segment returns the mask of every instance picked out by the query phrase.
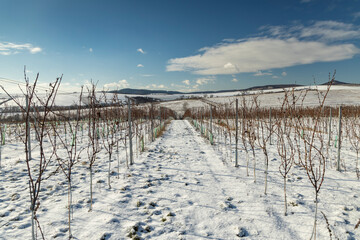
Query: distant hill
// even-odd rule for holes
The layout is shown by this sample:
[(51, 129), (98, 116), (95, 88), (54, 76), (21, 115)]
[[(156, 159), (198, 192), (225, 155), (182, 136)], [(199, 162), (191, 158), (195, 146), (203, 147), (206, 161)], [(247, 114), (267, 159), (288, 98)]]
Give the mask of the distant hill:
[(175, 91), (157, 90), (138, 89), (123, 88), (125, 89), (109, 91), (109, 93), (125, 94), (142, 95), (159, 94), (182, 94), (181, 92)]
[[(237, 91), (242, 91), (261, 90), (265, 90), (274, 89), (285, 88), (302, 86), (303, 85), (291, 84), (279, 84), (277, 85), (268, 85), (251, 87), (246, 89), (233, 89), (227, 90), (207, 91), (201, 91), (191, 92), (191, 94), (206, 94), (221, 93)], [(125, 89), (109, 91), (109, 93), (125, 94), (140, 95), (145, 95), (164, 94), (170, 94), (168, 95), (177, 94), (185, 94), (187, 93), (176, 91), (156, 90), (139, 89), (123, 88)]]
[[(222, 93), (238, 91), (256, 91), (276, 89), (290, 88), (295, 87), (300, 87), (305, 85), (291, 84), (273, 84), (275, 85), (270, 85), (256, 86), (244, 89), (233, 89), (227, 90), (207, 91), (187, 92), (187, 93), (176, 91), (157, 90), (139, 89), (123, 88), (125, 89), (109, 91), (111, 93), (123, 94), (142, 95), (147, 95), (166, 94), (170, 95), (177, 94), (207, 94)], [(332, 85), (360, 86), (360, 84), (356, 84), (343, 82), (335, 80)], [(329, 83), (327, 82), (322, 84), (320, 85), (326, 85)]]
[(257, 90), (263, 90), (278, 89), (289, 88), (296, 87), (300, 87), (304, 85), (292, 84), (278, 84), (276, 85), (272, 85), (256, 86), (245, 89), (246, 91)]
[[(335, 80), (334, 80), (332, 84), (333, 85), (344, 85), (353, 86), (358, 85), (360, 84), (348, 83), (339, 81)], [(322, 84), (320, 85), (328, 85), (329, 83), (330, 82), (326, 82)]]
[(256, 86), (245, 89), (233, 89), (227, 90), (209, 91), (205, 91), (191, 92), (191, 94), (205, 94), (222, 93), (238, 91), (245, 91), (260, 90), (279, 89), (285, 88), (296, 87), (302, 86), (303, 85), (291, 84), (281, 84), (277, 85), (272, 85)]

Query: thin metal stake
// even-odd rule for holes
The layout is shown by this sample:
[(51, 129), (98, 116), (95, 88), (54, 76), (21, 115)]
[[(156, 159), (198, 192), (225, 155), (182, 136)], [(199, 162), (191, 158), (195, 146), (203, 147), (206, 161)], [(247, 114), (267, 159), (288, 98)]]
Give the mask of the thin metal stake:
[(235, 155), (235, 167), (238, 167), (238, 99), (236, 99), (236, 137), (235, 135), (236, 141)]
[(338, 150), (337, 161), (337, 171), (340, 171), (340, 157), (341, 141), (341, 124), (342, 112), (342, 108), (340, 105), (339, 110), (339, 121), (338, 138), (338, 147), (337, 145), (338, 149), (336, 150)]
[(132, 140), (132, 129), (131, 125), (132, 127), (131, 111), (131, 99), (128, 97), (127, 96), (128, 102), (128, 117), (129, 133), (129, 139), (130, 155), (130, 165), (134, 164), (133, 163), (133, 157)]

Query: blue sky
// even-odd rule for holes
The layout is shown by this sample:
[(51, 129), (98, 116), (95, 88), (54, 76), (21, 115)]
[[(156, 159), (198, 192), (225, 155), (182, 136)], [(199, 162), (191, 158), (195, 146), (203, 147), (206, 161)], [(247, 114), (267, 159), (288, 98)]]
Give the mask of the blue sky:
[[(19, 81), (23, 81), (23, 69), (26, 64), (28, 76), (33, 79), (36, 73), (40, 73), (40, 82), (45, 85), (64, 74), (62, 90), (75, 91), (92, 80), (98, 83), (98, 89), (142, 88), (186, 91), (240, 89), (257, 85), (298, 83), (303, 84), (321, 83), (327, 81), (329, 73), (336, 69), (338, 80), (347, 82), (360, 83), (360, 2), (355, 0), (351, 1), (331, 0), (238, 1), (188, 0), (133, 0), (105, 1), (83, 0), (0, 0), (0, 77)], [(0, 79), (2, 85), (12, 91), (16, 85), (6, 83)]]

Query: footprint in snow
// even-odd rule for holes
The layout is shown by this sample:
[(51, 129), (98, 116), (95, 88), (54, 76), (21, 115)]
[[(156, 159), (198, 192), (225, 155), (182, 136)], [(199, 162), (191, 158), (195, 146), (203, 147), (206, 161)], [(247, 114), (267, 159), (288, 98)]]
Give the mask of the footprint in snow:
[(24, 229), (29, 227), (32, 225), (29, 223), (25, 223), (20, 225), (19, 224), (18, 229)]
[(113, 224), (120, 223), (120, 220), (116, 218), (113, 218), (109, 220), (108, 223)]

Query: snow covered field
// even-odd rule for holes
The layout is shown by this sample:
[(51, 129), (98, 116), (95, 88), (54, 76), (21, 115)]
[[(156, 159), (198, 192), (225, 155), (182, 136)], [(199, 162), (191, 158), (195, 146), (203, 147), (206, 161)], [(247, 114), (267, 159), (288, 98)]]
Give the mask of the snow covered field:
[[(250, 155), (249, 175), (247, 175), (247, 159), (244, 146), (239, 142), (239, 166), (235, 167), (234, 135), (232, 130), (232, 143), (227, 131), (234, 129), (234, 121), (230, 119), (230, 126), (227, 130), (220, 124), (214, 128), (215, 144), (211, 145), (207, 139), (200, 135), (188, 120), (172, 120), (163, 135), (151, 142), (145, 141), (145, 151), (141, 153), (135, 152), (134, 165), (127, 168), (126, 160), (128, 156), (123, 140), (120, 141), (120, 151), (113, 154), (109, 168), (108, 153), (103, 145), (98, 154), (93, 168), (94, 176), (93, 183), (94, 199), (93, 210), (89, 212), (90, 200), (90, 181), (87, 148), (89, 141), (86, 128), (77, 141), (79, 149), (83, 149), (72, 170), (72, 214), (71, 232), (74, 239), (310, 239), (313, 229), (315, 206), (315, 193), (306, 173), (302, 167), (294, 164), (287, 178), (287, 206), (288, 216), (284, 216), (284, 182), (279, 170), (281, 163), (276, 143), (276, 135), (273, 139), (273, 145), (268, 146), (269, 159), (268, 184), (267, 194), (264, 194), (265, 164), (263, 151), (257, 144), (254, 149), (255, 159)], [(351, 134), (344, 138), (341, 149), (342, 164), (346, 164), (346, 171), (336, 171), (335, 162), (338, 153), (334, 143), (337, 132), (335, 119), (333, 119), (333, 139), (327, 153), (325, 179), (320, 191), (318, 208), (317, 239), (360, 239), (360, 228), (356, 227), (360, 219), (360, 182), (356, 176), (356, 153), (348, 139)], [(14, 134), (7, 137), (6, 144), (1, 146), (0, 193), (0, 239), (31, 239), (31, 218), (29, 188), (24, 149), (24, 144), (14, 136), (23, 134), (20, 127)], [(41, 186), (37, 216), (46, 239), (67, 239), (69, 234), (68, 225), (68, 181), (54, 158), (45, 172)], [(359, 101), (360, 87), (334, 86), (327, 97), (325, 105), (334, 107), (340, 105), (357, 105)], [(200, 100), (175, 100), (159, 104), (174, 110), (181, 116), (186, 109), (203, 107), (208, 105)], [(270, 91), (266, 94), (256, 93), (261, 107), (276, 107), (281, 105), (284, 93)], [(233, 104), (236, 94), (228, 96), (214, 96), (207, 98), (216, 104)], [(317, 106), (318, 98), (315, 91), (310, 91), (304, 100), (304, 106)], [(39, 158), (39, 143), (32, 137), (32, 153), (35, 163)], [(44, 140), (45, 155), (51, 156), (52, 146), (48, 138)], [(145, 131), (148, 138), (149, 122), (144, 119), (145, 123), (135, 126), (142, 126), (140, 132)], [(61, 147), (56, 151), (60, 159), (66, 159), (67, 153)], [(356, 120), (353, 125), (345, 121), (343, 132), (347, 131), (348, 126), (359, 126)], [(140, 145), (138, 135), (134, 140), (134, 148), (139, 149)], [(111, 173), (111, 189), (108, 185), (108, 173), (109, 169)], [(250, 102), (254, 95), (246, 95), (245, 100)], [(77, 99), (74, 94), (63, 102)], [(254, 181), (253, 163), (255, 163), (256, 181)], [(103, 121), (103, 130), (110, 127)], [(41, 234), (37, 230), (37, 238), (41, 240)], [(121, 131), (120, 136), (125, 137), (126, 133)], [(68, 133), (68, 145), (72, 141)], [(125, 128), (127, 123), (123, 121)]]
[[(238, 91), (209, 94), (194, 94), (190, 93), (184, 94), (175, 94), (171, 95), (165, 94), (141, 95), (117, 94), (117, 98), (125, 103), (126, 99), (125, 96), (137, 97), (142, 96), (155, 98), (165, 102), (161, 104), (175, 110), (176, 111), (180, 111), (184, 102), (188, 102), (190, 107), (206, 106), (207, 105), (198, 100), (183, 100), (181, 99), (196, 98), (206, 98), (221, 104), (230, 103), (234, 101), (235, 97), (244, 95), (245, 97), (247, 99), (251, 99), (253, 95), (259, 95), (259, 99), (262, 106), (271, 107), (278, 107), (281, 103), (281, 99), (283, 96), (283, 89), (269, 89), (271, 90), (255, 91), (247, 91), (245, 95), (245, 91)], [(360, 102), (360, 86), (333, 85), (331, 88), (325, 104), (331, 106), (337, 106), (342, 104), (349, 105), (358, 105)], [(61, 92), (56, 95), (55, 105), (60, 106), (69, 106), (74, 104), (78, 104), (79, 98), (79, 93), (76, 92), (72, 93), (63, 93)], [(304, 105), (315, 105), (319, 102), (315, 91), (309, 91), (308, 95), (304, 101)], [(293, 89), (298, 90), (297, 94), (299, 94), (301, 90), (310, 89), (314, 90), (325, 91), (327, 86), (323, 85), (318, 86), (304, 86), (295, 88)], [(110, 93), (97, 92), (97, 98), (104, 102), (106, 96), (107, 100), (111, 100), (114, 94)], [(25, 104), (25, 100), (23, 95), (15, 94), (20, 103)], [(0, 91), (0, 101), (4, 101), (8, 99), (8, 96), (4, 93)], [(4, 104), (8, 106), (16, 106), (15, 102), (11, 101)], [(84, 92), (82, 97), (86, 98), (88, 92)], [(38, 94), (41, 98), (42, 93)], [(291, 91), (291, 88), (286, 89)]]
[[(95, 169), (94, 182), (94, 203), (92, 212), (88, 212), (89, 204), (89, 177), (86, 165), (81, 162), (86, 161), (84, 155), (74, 167), (73, 184), (73, 197), (74, 209), (72, 227), (73, 239), (250, 239), (309, 239), (312, 233), (314, 209), (314, 191), (304, 171), (299, 167), (293, 167), (288, 180), (288, 216), (284, 216), (283, 179), (278, 170), (280, 162), (275, 146), (269, 149), (270, 160), (268, 194), (264, 196), (264, 162), (261, 150), (256, 148), (257, 160), (257, 180), (255, 184), (252, 174), (246, 176), (245, 155), (240, 145), (239, 160), (240, 167), (235, 168), (232, 161), (216, 145), (212, 146), (185, 120), (173, 120), (164, 135), (148, 145), (146, 151), (137, 157), (134, 165), (127, 170), (125, 164), (125, 151), (120, 152), (121, 165), (119, 178), (117, 178), (116, 163), (113, 164), (112, 189), (107, 188), (107, 157), (104, 149), (98, 156)], [(29, 205), (29, 198), (23, 148), (23, 144), (6, 144), (2, 150), (2, 167), (0, 177), (0, 239), (31, 239), (31, 227)], [(360, 239), (360, 229), (353, 229), (360, 218), (360, 184), (354, 171), (340, 172), (328, 166), (323, 187), (320, 192), (318, 227), (318, 239), (329, 239), (329, 233), (325, 219), (320, 212), (325, 214), (330, 225), (333, 239)], [(61, 172), (56, 173), (44, 182), (40, 195), (41, 203), (37, 215), (47, 239), (67, 239), (67, 193), (66, 180)], [(354, 169), (354, 153), (345, 145), (342, 155), (346, 159), (349, 169)], [(336, 157), (336, 149), (331, 147), (331, 156)], [(55, 163), (48, 173), (56, 170)]]
[[(234, 109), (234, 102), (237, 97), (241, 101), (242, 97), (244, 97), (246, 101), (251, 101), (256, 94), (261, 107), (280, 107), (283, 101), (284, 93), (282, 89), (277, 89), (275, 90), (267, 90), (262, 92), (256, 91), (249, 91), (247, 95), (241, 96), (242, 92), (234, 92), (213, 94), (213, 97), (209, 98), (211, 94), (206, 94), (206, 99), (218, 104), (222, 105), (226, 104), (230, 105), (231, 103)], [(342, 105), (360, 105), (360, 86), (337, 86), (331, 86), (330, 90), (325, 102), (325, 106), (336, 107)], [(204, 107), (208, 107), (208, 105), (199, 99), (192, 99), (188, 100), (177, 100), (161, 103), (161, 105), (169, 108), (177, 112), (182, 113), (184, 112), (184, 105), (189, 108), (193, 107), (197, 108)], [(294, 88), (300, 91), (295, 91), (295, 95), (298, 96), (301, 94), (301, 90), (308, 88), (313, 90), (308, 92), (303, 102), (303, 106), (317, 106), (319, 105), (317, 92), (313, 89), (317, 89), (321, 92), (325, 92), (327, 86), (314, 86), (312, 87), (304, 87)], [(196, 95), (199, 97), (204, 97), (204, 95)]]

